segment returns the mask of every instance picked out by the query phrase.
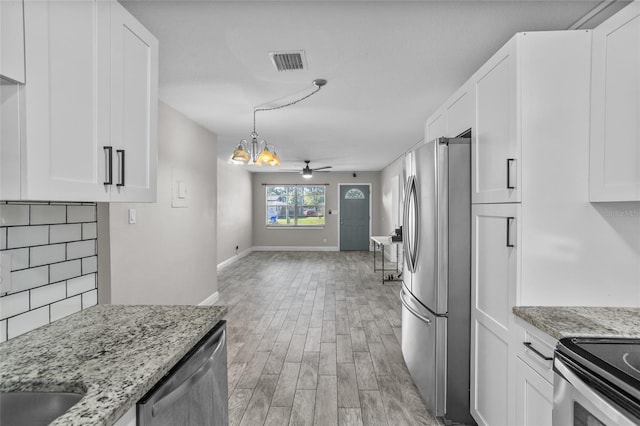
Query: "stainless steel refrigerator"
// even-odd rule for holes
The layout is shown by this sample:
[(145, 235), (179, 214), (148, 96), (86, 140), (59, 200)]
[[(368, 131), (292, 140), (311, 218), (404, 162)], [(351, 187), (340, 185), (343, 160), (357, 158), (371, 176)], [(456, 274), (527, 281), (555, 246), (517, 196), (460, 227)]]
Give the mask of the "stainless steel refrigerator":
[(402, 353), (413, 379), (432, 413), (456, 423), (475, 424), (470, 414), (470, 382), (469, 378), (470, 326), (471, 212), (470, 188), (471, 184), (470, 138), (441, 138), (421, 144), (405, 158), (405, 184), (403, 216), (403, 234), (404, 256), (403, 283), (400, 296), (402, 303)]

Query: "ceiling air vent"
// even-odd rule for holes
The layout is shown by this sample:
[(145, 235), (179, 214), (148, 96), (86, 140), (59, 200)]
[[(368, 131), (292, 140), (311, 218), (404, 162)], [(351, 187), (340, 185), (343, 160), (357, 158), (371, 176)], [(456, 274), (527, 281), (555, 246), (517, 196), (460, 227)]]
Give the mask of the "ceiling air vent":
[(271, 58), (273, 63), (278, 71), (289, 71), (302, 70), (306, 68), (306, 60), (305, 56), (304, 51), (290, 51), (286, 52), (270, 52), (269, 54)]

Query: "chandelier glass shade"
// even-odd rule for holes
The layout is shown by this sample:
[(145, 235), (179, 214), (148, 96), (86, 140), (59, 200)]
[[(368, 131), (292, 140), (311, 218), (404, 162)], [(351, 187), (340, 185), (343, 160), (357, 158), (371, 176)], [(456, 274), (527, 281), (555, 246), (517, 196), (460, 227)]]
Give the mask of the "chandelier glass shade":
[(244, 139), (239, 143), (232, 155), (231, 160), (236, 163), (242, 163), (250, 165), (260, 166), (264, 165), (276, 166), (280, 166), (280, 160), (275, 151), (275, 147), (266, 143), (266, 141), (262, 140), (258, 141), (258, 135), (254, 131), (251, 135), (251, 140), (250, 142)]
[(316, 88), (310, 93), (294, 101), (281, 105), (273, 107), (256, 107), (253, 111), (253, 130), (250, 141), (244, 139), (238, 144), (231, 157), (231, 161), (234, 163), (260, 166), (267, 165), (276, 167), (281, 165), (281, 161), (277, 154), (273, 145), (268, 143), (264, 140), (258, 141), (258, 135), (255, 130), (256, 126), (256, 112), (275, 110), (290, 106), (308, 98), (319, 91), (328, 82), (323, 79), (316, 79), (312, 82)]

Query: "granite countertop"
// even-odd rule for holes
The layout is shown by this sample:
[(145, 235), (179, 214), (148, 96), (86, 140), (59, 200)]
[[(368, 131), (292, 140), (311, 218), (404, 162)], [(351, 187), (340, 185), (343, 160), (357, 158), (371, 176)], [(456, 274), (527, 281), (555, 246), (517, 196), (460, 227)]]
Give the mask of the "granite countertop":
[(640, 338), (640, 308), (602, 307), (573, 307), (531, 306), (518, 306), (513, 308), (513, 313), (542, 331), (558, 339), (565, 337), (621, 337)]
[(0, 344), (0, 391), (64, 391), (84, 393), (84, 398), (51, 425), (112, 425), (123, 415), (197, 343), (226, 314), (226, 308), (217, 306), (97, 305)]

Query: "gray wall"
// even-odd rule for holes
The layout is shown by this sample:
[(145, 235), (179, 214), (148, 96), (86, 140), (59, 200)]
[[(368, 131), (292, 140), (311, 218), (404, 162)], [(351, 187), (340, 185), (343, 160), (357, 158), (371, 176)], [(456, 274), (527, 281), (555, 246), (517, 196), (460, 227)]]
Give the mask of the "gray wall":
[[(161, 102), (159, 106), (158, 159), (158, 192), (157, 203), (125, 203), (99, 204), (99, 302), (119, 304), (198, 304), (217, 291), (216, 263), (217, 159), (217, 140), (215, 135)], [(177, 174), (186, 182), (188, 207), (184, 208), (172, 208), (172, 174)], [(127, 224), (127, 212), (131, 207), (137, 210), (137, 224)]]
[(251, 174), (245, 167), (218, 160), (217, 181), (218, 204), (217, 209), (217, 265), (222, 265), (250, 251), (253, 245), (252, 238), (252, 217), (253, 213), (252, 196), (252, 179)]
[(404, 160), (404, 155), (384, 168), (381, 173), (381, 231), (384, 236), (394, 231), (396, 227), (400, 226), (402, 223), (403, 176)]
[[(380, 172), (357, 172), (357, 177), (354, 178), (351, 172), (337, 172), (315, 173), (312, 179), (305, 179), (298, 173), (265, 173), (259, 172), (252, 175), (253, 199), (253, 246), (257, 249), (268, 249), (278, 247), (306, 247), (318, 249), (337, 250), (339, 246), (339, 214), (328, 214), (329, 209), (333, 211), (339, 209), (339, 184), (371, 184), (371, 235), (380, 235), (381, 202), (380, 197)], [(326, 191), (325, 208), (326, 212), (325, 227), (321, 229), (275, 229), (266, 227), (265, 190), (264, 183), (269, 184), (329, 184)]]

